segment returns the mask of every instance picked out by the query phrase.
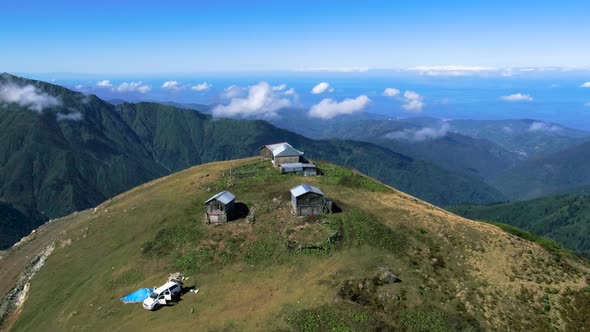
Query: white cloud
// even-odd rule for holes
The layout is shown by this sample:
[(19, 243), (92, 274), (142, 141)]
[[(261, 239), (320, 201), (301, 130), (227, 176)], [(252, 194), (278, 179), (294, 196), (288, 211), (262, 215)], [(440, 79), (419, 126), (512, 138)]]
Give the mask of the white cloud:
[(31, 85), (20, 86), (10, 83), (0, 86), (0, 101), (8, 103), (15, 103), (22, 107), (26, 107), (30, 110), (41, 113), (44, 109), (61, 105), (61, 101), (57, 98), (43, 92), (35, 86)]
[(228, 105), (219, 105), (213, 108), (212, 112), (215, 117), (250, 117), (252, 116), (268, 118), (277, 116), (277, 111), (284, 108), (291, 106), (291, 101), (276, 94), (268, 83), (264, 82), (259, 83), (249, 87), (245, 96), (240, 96), (242, 89), (233, 85), (226, 90), (226, 95), (236, 95), (230, 101)]
[(191, 87), (192, 90), (197, 91), (204, 91), (210, 89), (212, 86), (213, 85), (206, 82), (204, 82), (195, 85)]
[(282, 85), (274, 86), (273, 85), (272, 90), (275, 91), (281, 91), (285, 89), (286, 88), (286, 84), (280, 84)]
[(84, 89), (84, 86), (81, 84), (79, 84), (74, 87), (76, 90), (80, 90)]
[(503, 131), (506, 133), (513, 133), (514, 129), (509, 126), (503, 126), (502, 128), (502, 132)]
[(83, 116), (79, 111), (75, 111), (77, 112), (67, 113), (68, 114), (59, 112), (56, 115), (57, 122), (58, 121), (78, 121), (82, 120)]
[(588, 82), (586, 82), (580, 85), (580, 87), (585, 88), (590, 88), (590, 81)]
[(423, 75), (436, 76), (466, 76), (475, 74), (495, 72), (497, 69), (493, 67), (479, 66), (471, 66), (453, 65), (448, 66), (419, 66), (410, 68), (407, 70), (418, 72)]
[(326, 119), (330, 119), (336, 116), (344, 114), (350, 114), (361, 111), (369, 105), (370, 99), (365, 95), (361, 95), (354, 99), (348, 98), (340, 102), (337, 102), (331, 99), (327, 98), (316, 104), (311, 107), (309, 112), (309, 116), (319, 118)]
[(384, 96), (392, 97), (396, 96), (400, 94), (400, 90), (393, 88), (386, 88), (383, 93)]
[(243, 96), (245, 90), (241, 87), (234, 85), (228, 86), (230, 87), (225, 88), (223, 93), (221, 94), (221, 98), (228, 99), (237, 98), (235, 97)]
[(306, 68), (300, 69), (297, 71), (316, 72), (356, 72), (360, 73), (369, 71), (369, 67), (312, 67), (310, 68)]
[(420, 112), (424, 108), (425, 104), (423, 100), (423, 96), (414, 91), (408, 90), (403, 95), (405, 103), (402, 106), (402, 108), (408, 111), (415, 112)]
[(167, 81), (162, 84), (161, 89), (168, 90), (178, 90), (182, 87), (181, 86), (177, 81)]
[(325, 82), (321, 82), (312, 88), (311, 93), (314, 94), (321, 94), (325, 92), (330, 92), (334, 90), (332, 88), (331, 90), (329, 83)]
[(558, 132), (563, 130), (563, 128), (557, 125), (549, 123), (541, 122), (533, 122), (529, 128), (528, 129), (529, 131), (534, 132), (542, 131), (547, 132)]
[(290, 88), (284, 92), (284, 95), (291, 96), (296, 94), (295, 90), (294, 88)]
[(115, 88), (113, 88), (113, 91), (124, 92), (138, 92), (144, 94), (150, 91), (151, 87), (148, 85), (143, 84), (141, 80), (137, 82), (124, 82), (120, 84)]
[(97, 86), (103, 88), (109, 88), (113, 86), (111, 82), (108, 80), (104, 80), (96, 83)]
[(522, 101), (526, 102), (530, 102), (534, 100), (530, 95), (518, 93), (516, 94), (509, 95), (503, 96), (501, 98), (502, 100), (512, 102), (518, 102)]
[(425, 127), (418, 129), (406, 129), (399, 131), (391, 132), (385, 135), (385, 138), (396, 140), (403, 140), (413, 142), (419, 142), (438, 139), (446, 136), (450, 129), (450, 125), (447, 123), (442, 123), (441, 127)]

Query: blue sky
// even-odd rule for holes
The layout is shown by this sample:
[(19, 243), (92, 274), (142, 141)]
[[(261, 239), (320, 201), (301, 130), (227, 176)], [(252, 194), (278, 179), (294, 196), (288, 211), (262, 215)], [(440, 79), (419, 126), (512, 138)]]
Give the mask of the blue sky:
[(427, 65), (457, 65), (503, 67), (542, 67), (547, 66), (590, 67), (590, 1), (342, 1), (166, 1), (164, 5), (159, 1), (64, 1), (5, 1), (1, 3), (0, 38), (0, 71), (24, 72), (131, 73), (175, 73), (295, 70), (299, 69), (364, 67), (373, 68), (403, 68)]

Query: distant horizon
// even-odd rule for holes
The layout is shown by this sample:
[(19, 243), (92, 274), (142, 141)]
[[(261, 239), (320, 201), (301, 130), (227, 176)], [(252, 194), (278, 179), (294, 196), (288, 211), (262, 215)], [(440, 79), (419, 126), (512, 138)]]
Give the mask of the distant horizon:
[[(15, 71), (0, 69), (0, 73), (6, 73), (19, 76), (24, 75), (71, 75), (94, 76), (106, 75), (111, 76), (128, 76), (137, 75), (144, 76), (177, 75), (246, 74), (256, 74), (311, 73), (348, 74), (354, 74), (381, 73), (386, 72), (414, 74), (423, 76), (440, 77), (486, 76), (497, 75), (505, 77), (509, 77), (513, 75), (537, 73), (579, 73), (590, 72), (590, 65), (586, 66), (515, 66), (497, 67), (475, 66), (449, 65), (416, 65), (418, 66), (406, 67), (373, 68), (371, 67), (345, 67), (299, 68), (267, 69), (241, 69), (243, 70), (230, 69), (186, 71), (151, 71), (135, 72), (131, 71), (101, 72), (69, 71)], [(511, 75), (502, 75), (508, 70), (512, 70)]]
[(87, 94), (94, 94), (105, 100), (172, 102), (180, 104), (199, 104), (211, 106), (215, 115), (225, 117), (266, 119), (280, 113), (284, 109), (296, 110), (321, 119), (335, 119), (365, 112), (397, 118), (428, 117), (443, 119), (499, 120), (508, 119), (531, 119), (549, 122), (576, 129), (590, 131), (590, 81), (590, 72), (582, 71), (543, 70), (535, 71), (528, 70), (508, 73), (496, 72), (483, 75), (478, 72), (441, 71), (439, 67), (439, 72), (398, 71), (336, 72), (317, 71), (307, 72), (272, 72), (177, 74), (132, 75), (82, 74), (40, 74), (14, 73), (19, 76), (50, 82)]

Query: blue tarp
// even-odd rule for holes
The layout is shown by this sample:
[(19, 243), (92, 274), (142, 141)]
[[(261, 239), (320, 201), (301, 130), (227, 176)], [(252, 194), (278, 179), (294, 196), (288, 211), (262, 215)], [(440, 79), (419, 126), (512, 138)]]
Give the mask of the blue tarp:
[(132, 303), (143, 302), (153, 291), (153, 289), (147, 288), (142, 288), (137, 290), (122, 298), (120, 299), (125, 303)]

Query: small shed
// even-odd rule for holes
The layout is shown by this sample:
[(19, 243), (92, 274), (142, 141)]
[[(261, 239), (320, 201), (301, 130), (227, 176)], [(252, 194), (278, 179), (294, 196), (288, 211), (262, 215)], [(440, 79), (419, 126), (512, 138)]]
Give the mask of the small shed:
[(206, 222), (210, 224), (213, 223), (225, 223), (229, 221), (233, 216), (235, 212), (235, 195), (228, 191), (223, 191), (215, 195), (205, 202), (206, 208)]
[(281, 168), (281, 173), (291, 173), (302, 174), (306, 176), (316, 176), (317, 174), (317, 168), (315, 164), (311, 163), (285, 163), (287, 164), (283, 164), (279, 167)]
[(325, 198), (323, 193), (319, 188), (305, 184), (301, 184), (291, 189), (291, 200), (294, 214), (298, 216), (314, 215), (332, 212), (331, 211), (331, 202), (329, 199)]
[(266, 145), (260, 148), (261, 152), (261, 157), (265, 159), (270, 159), (275, 167), (279, 167), (283, 164), (292, 163), (299, 163), (304, 153), (294, 148), (288, 143), (283, 142), (274, 144)]

